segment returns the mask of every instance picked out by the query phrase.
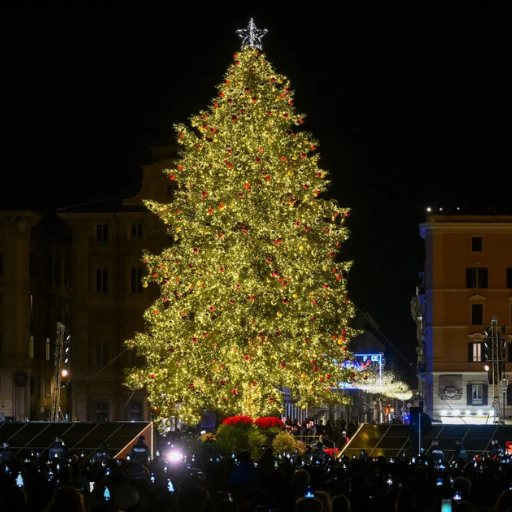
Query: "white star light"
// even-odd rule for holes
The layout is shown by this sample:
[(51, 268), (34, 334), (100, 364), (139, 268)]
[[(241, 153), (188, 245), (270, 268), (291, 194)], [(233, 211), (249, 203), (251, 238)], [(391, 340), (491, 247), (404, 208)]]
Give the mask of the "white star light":
[(235, 32), (242, 38), (242, 49), (246, 46), (256, 48), (261, 50), (262, 46), (261, 39), (268, 31), (267, 29), (258, 29), (254, 23), (253, 19), (251, 18), (247, 29), (240, 29)]

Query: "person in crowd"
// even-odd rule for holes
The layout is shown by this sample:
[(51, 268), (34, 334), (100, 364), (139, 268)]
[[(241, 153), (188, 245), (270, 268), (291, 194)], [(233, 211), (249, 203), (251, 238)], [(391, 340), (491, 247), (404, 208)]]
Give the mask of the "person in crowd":
[(145, 436), (141, 435), (136, 443), (134, 444), (130, 453), (130, 459), (139, 462), (145, 466), (147, 466), (151, 453), (150, 449), (145, 443)]
[(93, 454), (92, 459), (95, 462), (106, 462), (112, 458), (109, 453), (109, 446), (107, 442), (105, 441), (104, 443), (103, 441), (97, 451)]
[(322, 503), (319, 499), (315, 498), (300, 498), (296, 501), (295, 512), (323, 512), (323, 508)]
[(0, 462), (6, 462), (10, 460), (12, 456), (12, 452), (8, 443), (3, 443), (3, 447), (1, 451), (0, 452)]
[(231, 475), (230, 480), (230, 485), (234, 492), (244, 491), (254, 487), (257, 485), (257, 473), (253, 463), (248, 452), (243, 452), (238, 455), (239, 464), (238, 465)]
[(348, 497), (342, 494), (333, 497), (331, 503), (332, 508), (332, 512), (351, 512), (350, 502)]
[(68, 450), (64, 442), (61, 438), (57, 437), (49, 452), (49, 456), (51, 460), (55, 460), (62, 461), (67, 460), (68, 456)]

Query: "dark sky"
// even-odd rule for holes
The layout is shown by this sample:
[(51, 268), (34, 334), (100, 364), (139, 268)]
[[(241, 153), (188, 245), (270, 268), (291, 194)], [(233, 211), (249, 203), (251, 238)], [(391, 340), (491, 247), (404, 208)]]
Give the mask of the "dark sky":
[(206, 107), (240, 43), (234, 31), (247, 25), (249, 17), (270, 31), (264, 39), (264, 51), (277, 70), (291, 78), (297, 108), (308, 115), (306, 127), (321, 141), (322, 166), (332, 173), (331, 195), (354, 210), (348, 222), (353, 234), (346, 246), (346, 257), (356, 260), (349, 283), (354, 303), (372, 315), (385, 335), (409, 358), (414, 358), (415, 330), (408, 306), (424, 261), (418, 229), (427, 205), (511, 204), (510, 130), (508, 28), (500, 23), (504, 13), (466, 10), (448, 18), (447, 13), (401, 12), (358, 17), (313, 6), (290, 11), (218, 4), (208, 9), (197, 6), (189, 11), (176, 11), (173, 4), (149, 14), (111, 10), (3, 10), (1, 38), (3, 148), (0, 181), (0, 200), (4, 206), (34, 204), (47, 207), (64, 206), (135, 190), (140, 179), (140, 165), (149, 162), (148, 143), (172, 135), (172, 123), (186, 122), (190, 115)]

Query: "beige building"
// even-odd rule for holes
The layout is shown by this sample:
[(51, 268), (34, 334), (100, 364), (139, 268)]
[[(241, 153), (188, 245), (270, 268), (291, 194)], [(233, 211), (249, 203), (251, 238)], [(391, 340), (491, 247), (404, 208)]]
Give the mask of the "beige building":
[[(448, 423), (485, 423), (488, 419), (492, 402), (492, 387), (488, 385), (488, 376), (485, 369), (484, 352), (484, 328), (496, 317), (499, 323), (507, 325), (508, 357), (507, 371), (512, 375), (512, 216), (434, 215), (430, 215), (425, 223), (420, 226), (421, 235), (425, 242), (425, 264), (424, 283), (418, 289), (417, 297), (413, 301), (413, 316), (418, 324), (420, 389), (424, 395), (427, 412), (435, 419)], [(511, 382), (508, 393), (507, 416), (512, 415)]]
[(165, 143), (152, 146), (153, 164), (144, 167), (141, 191), (134, 198), (93, 203), (59, 210), (57, 219), (43, 219), (35, 212), (0, 212), (0, 411), (4, 416), (22, 420), (48, 419), (51, 406), (51, 394), (53, 383), (56, 321), (64, 323), (71, 337), (70, 384), (64, 391), (61, 401), (63, 413), (70, 419), (86, 421), (142, 420), (149, 417), (144, 392), (133, 393), (123, 385), (124, 368), (137, 364), (136, 353), (125, 350), (124, 341), (144, 327), (142, 313), (159, 294), (155, 287), (144, 289), (141, 282), (145, 270), (141, 261), (142, 249), (158, 253), (170, 242), (164, 224), (143, 206), (142, 199), (147, 198), (168, 203), (174, 190), (161, 170), (170, 166), (175, 158), (175, 150)]

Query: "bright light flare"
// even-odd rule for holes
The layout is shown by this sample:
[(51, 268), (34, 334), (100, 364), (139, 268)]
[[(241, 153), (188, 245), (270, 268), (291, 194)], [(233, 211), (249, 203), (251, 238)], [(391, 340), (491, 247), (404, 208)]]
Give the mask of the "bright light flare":
[(168, 452), (166, 456), (168, 462), (180, 462), (182, 459), (182, 453), (176, 450), (172, 450)]

